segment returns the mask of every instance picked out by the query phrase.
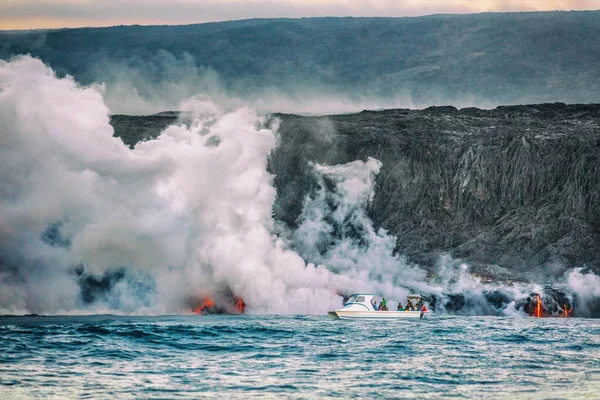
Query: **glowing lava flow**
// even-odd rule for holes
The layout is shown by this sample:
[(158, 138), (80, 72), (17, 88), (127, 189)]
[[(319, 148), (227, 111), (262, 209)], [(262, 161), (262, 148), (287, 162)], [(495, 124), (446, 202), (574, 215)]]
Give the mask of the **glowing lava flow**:
[(536, 310), (536, 314), (537, 318), (540, 318), (541, 314), (541, 300), (539, 295), (536, 296), (537, 303)]
[(205, 297), (202, 301), (202, 303), (196, 308), (194, 310), (195, 313), (198, 314), (202, 313), (203, 310), (208, 307), (213, 307), (214, 305), (214, 301), (209, 297)]
[(238, 310), (242, 315), (245, 311), (245, 304), (242, 298), (238, 298), (236, 304)]
[(563, 315), (566, 319), (567, 317), (568, 319), (569, 313), (571, 310), (568, 309), (567, 304), (564, 304), (563, 309)]

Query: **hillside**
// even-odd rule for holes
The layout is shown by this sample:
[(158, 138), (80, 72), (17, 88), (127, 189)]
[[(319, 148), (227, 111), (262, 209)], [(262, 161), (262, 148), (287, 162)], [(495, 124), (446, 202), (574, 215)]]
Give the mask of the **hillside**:
[(436, 104), (513, 104), (555, 102), (584, 103), (597, 102), (600, 88), (600, 12), (545, 12), (460, 15), (440, 15), (411, 18), (338, 18), (262, 19), (181, 26), (126, 26), (0, 34), (0, 58), (7, 59), (14, 55), (28, 53), (41, 58), (61, 74), (72, 74), (81, 83), (130, 81), (141, 96), (148, 95), (146, 83), (185, 83), (189, 93), (210, 90), (202, 79), (189, 78), (216, 72), (220, 84), (233, 93), (246, 94), (260, 89), (273, 88), (292, 92), (308, 88), (328, 90), (347, 96), (404, 97), (421, 106)]

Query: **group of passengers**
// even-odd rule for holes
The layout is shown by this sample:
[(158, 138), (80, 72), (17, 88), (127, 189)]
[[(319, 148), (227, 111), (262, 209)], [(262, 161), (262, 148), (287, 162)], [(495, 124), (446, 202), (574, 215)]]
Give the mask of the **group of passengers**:
[[(401, 302), (399, 302), (397, 307), (397, 311), (420, 311), (418, 310), (426, 311), (423, 301), (423, 299), (419, 299), (416, 305), (417, 306), (413, 305), (410, 299), (407, 299), (406, 307), (403, 307)], [(382, 300), (378, 306), (376, 301), (371, 300), (374, 310), (379, 311), (388, 311), (387, 302), (385, 298), (382, 298)]]
[(397, 311), (415, 311), (420, 309), (419, 304), (422, 306), (422, 300), (420, 300), (418, 301), (416, 309), (415, 307), (412, 303), (410, 299), (407, 299), (407, 302), (405, 307), (403, 307), (401, 302), (399, 302), (397, 307)]
[(372, 304), (373, 307), (375, 311), (388, 311), (387, 302), (385, 298), (382, 298), (382, 300), (378, 306), (376, 301), (371, 300)]

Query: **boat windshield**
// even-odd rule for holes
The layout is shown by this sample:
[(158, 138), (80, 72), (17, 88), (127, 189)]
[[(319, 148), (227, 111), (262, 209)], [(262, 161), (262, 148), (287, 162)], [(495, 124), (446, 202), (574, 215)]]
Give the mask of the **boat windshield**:
[(345, 302), (348, 303), (355, 302), (358, 296), (357, 295), (353, 295)]
[(366, 297), (363, 295), (353, 295), (348, 298), (348, 300), (343, 304), (356, 303), (365, 303), (366, 301)]

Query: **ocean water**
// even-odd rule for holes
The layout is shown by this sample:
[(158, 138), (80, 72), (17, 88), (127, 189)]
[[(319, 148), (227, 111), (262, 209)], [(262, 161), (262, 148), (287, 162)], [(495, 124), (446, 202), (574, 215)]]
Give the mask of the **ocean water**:
[(600, 320), (475, 317), (440, 317), (411, 321), (342, 321), (319, 316), (192, 316), (128, 317), (100, 315), (76, 317), (0, 317), (0, 398), (54, 397), (59, 398), (276, 398), (496, 398), (525, 399), (600, 398)]

